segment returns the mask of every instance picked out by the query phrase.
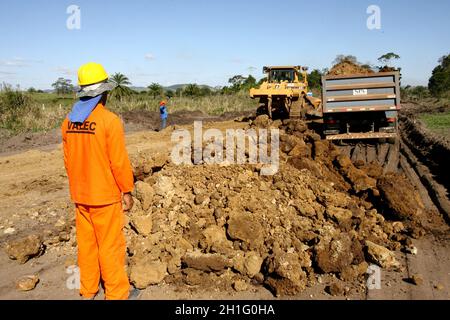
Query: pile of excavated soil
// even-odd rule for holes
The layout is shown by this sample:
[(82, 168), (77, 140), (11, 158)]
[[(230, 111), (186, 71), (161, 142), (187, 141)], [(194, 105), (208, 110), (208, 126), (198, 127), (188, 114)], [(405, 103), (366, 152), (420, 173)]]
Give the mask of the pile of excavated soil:
[(369, 74), (374, 73), (372, 69), (367, 68), (349, 61), (343, 61), (335, 65), (329, 70), (328, 75), (333, 75), (337, 76), (339, 75), (360, 74)]
[(395, 252), (407, 246), (411, 237), (419, 237), (424, 234), (420, 222), (423, 217), (423, 205), (413, 186), (398, 173), (383, 174), (383, 170), (375, 163), (358, 168), (330, 142), (323, 140), (302, 121), (271, 122), (266, 116), (260, 116), (253, 122), (252, 127), (280, 127), (280, 169), (274, 176), (260, 176), (261, 165), (174, 165), (167, 154), (147, 154), (143, 151), (132, 160), (136, 175), (135, 205), (126, 222), (126, 232), (128, 243), (128, 271), (132, 282), (138, 289), (163, 282), (186, 288), (215, 288), (221, 290), (244, 290), (250, 284), (266, 285), (275, 295), (293, 295), (317, 283), (320, 275), (333, 274), (342, 280), (358, 285), (362, 283), (369, 263), (377, 263), (380, 267), (400, 270), (404, 267), (395, 259)]

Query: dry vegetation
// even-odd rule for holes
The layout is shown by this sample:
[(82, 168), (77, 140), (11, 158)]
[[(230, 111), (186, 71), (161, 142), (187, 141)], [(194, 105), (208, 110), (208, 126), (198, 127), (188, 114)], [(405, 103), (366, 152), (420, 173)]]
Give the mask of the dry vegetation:
[[(66, 116), (70, 111), (73, 104), (76, 100), (74, 95), (60, 95), (45, 93), (26, 93), (8, 88), (4, 88), (0, 93), (0, 129), (4, 136), (13, 135), (21, 132), (34, 131), (47, 131), (58, 127)], [(220, 115), (224, 113), (239, 111), (256, 109), (257, 102), (248, 98), (245, 92), (239, 92), (239, 93), (227, 95), (214, 95), (199, 97), (173, 97), (168, 102), (169, 113), (181, 110), (194, 111), (200, 111), (206, 114), (215, 115)], [(121, 113), (133, 110), (145, 110), (153, 112), (158, 112), (160, 98), (155, 98), (145, 94), (135, 94), (120, 100), (113, 98), (109, 99), (108, 104), (108, 108), (114, 112)]]

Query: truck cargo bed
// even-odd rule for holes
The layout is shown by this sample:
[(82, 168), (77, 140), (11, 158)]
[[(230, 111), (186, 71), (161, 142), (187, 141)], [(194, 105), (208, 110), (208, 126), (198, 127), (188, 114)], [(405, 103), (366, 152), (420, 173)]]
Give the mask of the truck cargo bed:
[(385, 72), (365, 74), (337, 75), (322, 77), (322, 95), (324, 126), (324, 133), (327, 139), (331, 140), (346, 139), (389, 138), (397, 137), (397, 112), (401, 109), (400, 100), (400, 86), (399, 82), (400, 74), (396, 70), (395, 72)]

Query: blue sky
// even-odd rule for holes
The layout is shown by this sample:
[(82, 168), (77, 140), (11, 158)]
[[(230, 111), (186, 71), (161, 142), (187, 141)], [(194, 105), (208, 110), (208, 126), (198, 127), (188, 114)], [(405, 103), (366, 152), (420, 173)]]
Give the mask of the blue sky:
[[(195, 82), (212, 85), (225, 85), (230, 77), (236, 74), (251, 74), (258, 78), (262, 77), (262, 65), (306, 65), (313, 68), (329, 67), (337, 54), (353, 54), (362, 62), (376, 63), (379, 56), (392, 50), (402, 57), (396, 64), (403, 69), (403, 84), (426, 84), (440, 57), (450, 53), (450, 0), (421, 1), (393, 0), (290, 1), (242, 0), (167, 0), (163, 1), (37, 0), (0, 0), (0, 81), (27, 88), (31, 86), (42, 89), (51, 88), (51, 82), (62, 76), (76, 81), (76, 71), (81, 64), (91, 61), (102, 63), (110, 74), (117, 72), (127, 74), (134, 86), (147, 86), (154, 81), (166, 85)], [(368, 6), (374, 4), (381, 8), (381, 30), (369, 30), (366, 25)], [(69, 30), (66, 26), (68, 5), (78, 5), (81, 13), (81, 29)]]

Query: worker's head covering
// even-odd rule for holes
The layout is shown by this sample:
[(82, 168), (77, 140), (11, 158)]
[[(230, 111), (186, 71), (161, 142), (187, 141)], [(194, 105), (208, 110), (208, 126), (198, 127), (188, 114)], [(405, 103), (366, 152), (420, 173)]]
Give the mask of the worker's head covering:
[(102, 94), (109, 91), (113, 90), (116, 86), (114, 83), (103, 81), (104, 82), (96, 83), (94, 84), (81, 87), (79, 91), (77, 92), (77, 96), (78, 98), (89, 97), (94, 97)]
[(78, 83), (81, 89), (77, 92), (77, 96), (80, 100), (76, 102), (68, 116), (69, 120), (75, 123), (83, 123), (89, 116), (101, 100), (102, 96), (105, 92), (110, 91), (115, 88), (115, 84), (108, 82), (108, 75), (102, 65), (90, 62), (80, 67), (78, 71)]
[(166, 104), (166, 101), (164, 100), (162, 101), (161, 101), (159, 105), (162, 106)]
[(108, 75), (102, 65), (94, 62), (90, 62), (81, 66), (78, 71), (78, 85), (81, 87), (77, 95), (78, 98), (87, 97), (95, 97), (115, 88), (115, 84), (108, 82)]

